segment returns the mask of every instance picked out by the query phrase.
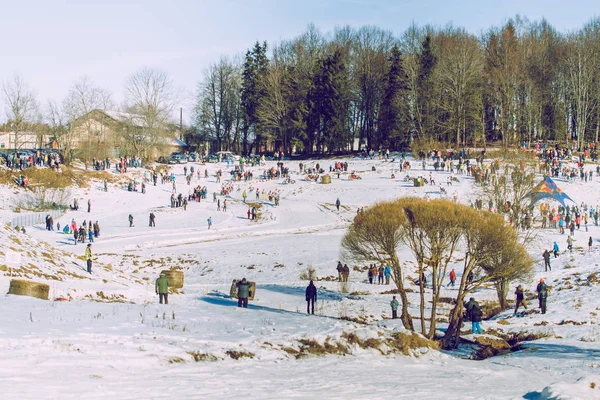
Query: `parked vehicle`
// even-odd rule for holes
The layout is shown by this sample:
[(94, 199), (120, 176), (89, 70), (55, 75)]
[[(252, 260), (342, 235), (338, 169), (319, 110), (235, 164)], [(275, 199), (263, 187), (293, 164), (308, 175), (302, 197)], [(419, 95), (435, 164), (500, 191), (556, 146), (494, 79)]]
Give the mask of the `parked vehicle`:
[(214, 153), (208, 155), (206, 159), (209, 162), (219, 162), (219, 160), (223, 162), (227, 161), (231, 162), (235, 162), (239, 161), (241, 157), (230, 151), (222, 151)]
[(184, 154), (179, 153), (175, 155), (171, 155), (168, 162), (170, 164), (180, 164), (187, 163), (188, 161)]

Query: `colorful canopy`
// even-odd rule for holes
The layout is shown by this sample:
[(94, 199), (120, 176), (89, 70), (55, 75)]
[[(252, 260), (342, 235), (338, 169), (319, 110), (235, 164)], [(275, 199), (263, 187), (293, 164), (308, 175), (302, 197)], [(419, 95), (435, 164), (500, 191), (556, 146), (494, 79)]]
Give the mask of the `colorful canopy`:
[(534, 203), (547, 198), (550, 198), (559, 202), (565, 207), (565, 200), (574, 201), (559, 188), (550, 177), (545, 177), (545, 179), (536, 186), (529, 194), (525, 196), (531, 198), (532, 203)]

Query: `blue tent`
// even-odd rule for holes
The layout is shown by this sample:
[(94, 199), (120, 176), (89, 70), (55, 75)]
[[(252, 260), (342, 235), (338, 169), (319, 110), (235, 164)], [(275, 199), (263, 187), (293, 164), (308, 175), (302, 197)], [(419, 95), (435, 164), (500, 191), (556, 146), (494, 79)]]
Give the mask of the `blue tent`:
[(541, 200), (549, 198), (555, 200), (559, 202), (565, 207), (565, 200), (574, 201), (558, 187), (550, 177), (545, 177), (545, 179), (541, 182), (528, 194), (524, 197), (529, 197), (533, 204)]

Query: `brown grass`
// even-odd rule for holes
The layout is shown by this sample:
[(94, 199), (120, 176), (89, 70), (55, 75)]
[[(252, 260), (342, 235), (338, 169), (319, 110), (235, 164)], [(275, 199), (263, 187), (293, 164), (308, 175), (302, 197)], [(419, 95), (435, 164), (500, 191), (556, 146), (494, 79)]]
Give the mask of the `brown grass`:
[(233, 350), (229, 350), (225, 352), (226, 355), (235, 360), (237, 360), (243, 358), (251, 358), (251, 359), (255, 357), (255, 354), (250, 352), (241, 351)]
[(186, 353), (190, 355), (191, 355), (195, 362), (211, 362), (218, 361), (217, 357), (211, 354), (207, 353), (203, 353), (196, 351), (190, 351)]

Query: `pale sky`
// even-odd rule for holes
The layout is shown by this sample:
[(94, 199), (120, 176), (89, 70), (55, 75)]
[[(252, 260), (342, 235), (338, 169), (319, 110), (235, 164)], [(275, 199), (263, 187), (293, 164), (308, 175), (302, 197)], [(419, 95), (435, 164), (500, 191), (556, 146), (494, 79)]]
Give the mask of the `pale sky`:
[[(478, 35), (490, 26), (498, 26), (518, 13), (533, 21), (545, 17), (558, 31), (565, 32), (577, 29), (600, 12), (600, 0), (560, 0), (444, 0), (227, 0), (214, 1), (200, 0), (123, 0), (85, 1), (35, 0), (0, 0), (0, 50), (0, 80), (4, 81), (18, 73), (36, 91), (38, 99), (44, 106), (49, 99), (62, 100), (74, 81), (87, 74), (95, 84), (110, 89), (117, 104), (123, 100), (123, 84), (127, 77), (143, 66), (164, 68), (178, 86), (193, 92), (205, 68), (221, 56), (242, 54), (257, 40), (273, 43), (301, 34), (311, 22), (325, 34), (336, 26), (349, 26), (375, 25), (399, 35), (413, 22), (419, 25), (431, 24), (441, 26), (451, 23)], [(180, 104), (187, 110), (190, 104)], [(6, 119), (1, 112), (0, 122)]]

